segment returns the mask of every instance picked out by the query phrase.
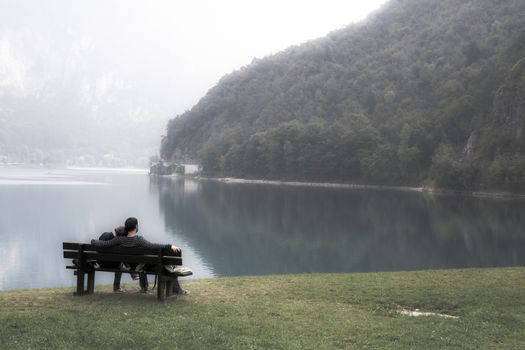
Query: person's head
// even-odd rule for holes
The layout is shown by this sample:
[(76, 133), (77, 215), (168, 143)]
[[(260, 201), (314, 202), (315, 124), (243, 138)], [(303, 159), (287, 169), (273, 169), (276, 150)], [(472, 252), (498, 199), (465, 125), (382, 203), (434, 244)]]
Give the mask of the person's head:
[(115, 236), (126, 236), (127, 234), (127, 233), (124, 226), (120, 225), (114, 229)]
[(126, 219), (125, 224), (125, 230), (126, 234), (135, 230), (139, 231), (138, 230), (138, 221), (137, 219), (133, 217), (130, 217)]

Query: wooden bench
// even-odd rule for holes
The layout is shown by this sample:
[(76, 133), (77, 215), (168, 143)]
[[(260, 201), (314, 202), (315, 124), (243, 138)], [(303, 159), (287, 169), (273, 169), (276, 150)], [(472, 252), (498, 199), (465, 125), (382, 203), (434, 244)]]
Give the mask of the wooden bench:
[[(75, 269), (74, 273), (77, 277), (77, 283), (75, 295), (80, 296), (87, 294), (92, 294), (94, 291), (95, 271), (112, 272), (121, 272), (126, 273), (134, 271), (117, 268), (107, 268), (94, 263), (97, 261), (123, 263), (128, 263), (134, 265), (141, 264), (145, 264), (148, 268), (143, 271), (147, 274), (157, 276), (157, 299), (162, 302), (168, 297), (174, 296), (172, 289), (172, 284), (178, 277), (192, 275), (191, 271), (183, 273), (170, 273), (164, 267), (164, 265), (182, 265), (182, 260), (181, 253), (176, 253), (167, 248), (159, 249), (115, 247), (99, 247), (89, 244), (63, 242), (63, 256), (67, 259), (72, 259), (76, 262), (71, 265), (66, 266), (67, 269)], [(87, 275), (87, 289), (84, 289), (85, 281)]]

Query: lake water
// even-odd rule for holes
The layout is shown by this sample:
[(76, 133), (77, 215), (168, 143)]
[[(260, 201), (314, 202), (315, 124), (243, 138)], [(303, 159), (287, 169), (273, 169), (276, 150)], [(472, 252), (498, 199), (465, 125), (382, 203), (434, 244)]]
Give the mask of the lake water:
[[(87, 242), (123, 222), (127, 216), (135, 216), (139, 219), (141, 234), (152, 242), (177, 244), (183, 248), (184, 264), (194, 270), (194, 278), (221, 276), (321, 272), (354, 272), (413, 270), (441, 268), (504, 266), (525, 265), (525, 201), (446, 196), (386, 190), (363, 190), (229, 183), (193, 179), (149, 177), (145, 171), (126, 171), (94, 169), (73, 169), (59, 170), (0, 167), (0, 289), (74, 286), (73, 271), (65, 269), (66, 260), (62, 258), (62, 241)], [(112, 283), (112, 274), (97, 274), (97, 283)], [(130, 283), (129, 276), (124, 276), (123, 283)]]

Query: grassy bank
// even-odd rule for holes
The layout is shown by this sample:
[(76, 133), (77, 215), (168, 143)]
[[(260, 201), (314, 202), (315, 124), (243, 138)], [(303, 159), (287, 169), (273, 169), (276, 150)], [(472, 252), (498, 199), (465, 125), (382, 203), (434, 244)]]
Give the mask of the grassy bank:
[[(192, 349), (357, 349), (370, 348), (419, 349), (525, 349), (525, 268), (443, 270), (416, 272), (349, 274), (327, 274), (257, 277), (221, 278), (186, 282), (184, 286), (193, 294), (158, 304), (155, 295), (135, 294), (136, 285), (126, 285), (129, 292), (123, 295), (111, 295), (109, 286), (97, 286), (94, 295), (83, 297), (72, 297), (72, 288), (13, 291), (0, 292), (0, 347), (8, 349), (49, 348), (79, 348), (114, 349), (133, 348)], [(400, 309), (434, 312), (458, 317), (457, 319), (438, 316), (413, 317), (399, 314)]]

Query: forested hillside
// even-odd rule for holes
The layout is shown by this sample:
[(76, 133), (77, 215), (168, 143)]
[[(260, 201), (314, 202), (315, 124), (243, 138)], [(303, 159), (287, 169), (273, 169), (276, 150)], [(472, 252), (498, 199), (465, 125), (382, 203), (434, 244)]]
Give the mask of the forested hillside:
[(170, 121), (161, 146), (161, 157), (167, 160), (193, 159), (198, 161), (206, 175), (270, 179), (412, 185), (426, 184), (444, 188), (465, 189), (482, 188), (525, 191), (525, 0), (393, 0), (363, 22), (331, 33), (327, 36), (256, 61), (224, 77), (190, 110)]

